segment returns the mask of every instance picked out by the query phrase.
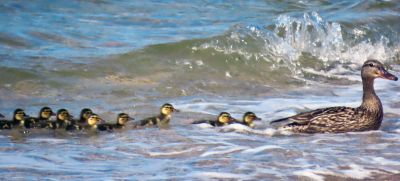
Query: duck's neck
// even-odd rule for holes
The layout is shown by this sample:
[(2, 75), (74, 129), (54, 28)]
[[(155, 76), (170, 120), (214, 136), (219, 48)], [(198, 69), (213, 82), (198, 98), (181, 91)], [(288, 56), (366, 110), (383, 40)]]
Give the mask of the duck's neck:
[(362, 103), (360, 107), (372, 111), (382, 111), (382, 105), (379, 98), (378, 97), (375, 92), (374, 87), (374, 79), (370, 78), (363, 78), (362, 82), (363, 84), (363, 98)]

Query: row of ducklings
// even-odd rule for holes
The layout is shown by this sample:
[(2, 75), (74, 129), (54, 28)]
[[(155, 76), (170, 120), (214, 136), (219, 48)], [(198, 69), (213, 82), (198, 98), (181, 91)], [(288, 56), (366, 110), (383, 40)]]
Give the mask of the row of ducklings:
[[(23, 109), (19, 108), (14, 111), (12, 120), (0, 120), (0, 129), (7, 129), (20, 128), (29, 129), (33, 128), (64, 129), (69, 131), (78, 130), (90, 130), (107, 131), (124, 128), (127, 122), (135, 119), (124, 113), (119, 113), (115, 123), (107, 123), (96, 114), (90, 108), (85, 108), (81, 110), (80, 117), (79, 119), (73, 119), (73, 116), (65, 109), (59, 109), (56, 114), (52, 110), (50, 107), (43, 107), (39, 112), (38, 117), (31, 117), (26, 114)], [(242, 124), (254, 128), (254, 120), (262, 120), (252, 112), (246, 112), (243, 117), (243, 121), (236, 120), (228, 112), (221, 112), (215, 120), (201, 120), (195, 121), (191, 124), (208, 124), (215, 127), (227, 125), (235, 123)], [(179, 112), (179, 110), (175, 109), (171, 104), (167, 103), (162, 106), (158, 115), (144, 119), (134, 123), (134, 128), (142, 127), (166, 125), (169, 124), (173, 112)], [(50, 119), (52, 116), (56, 116), (55, 120)], [(1, 113), (0, 118), (5, 118)]]

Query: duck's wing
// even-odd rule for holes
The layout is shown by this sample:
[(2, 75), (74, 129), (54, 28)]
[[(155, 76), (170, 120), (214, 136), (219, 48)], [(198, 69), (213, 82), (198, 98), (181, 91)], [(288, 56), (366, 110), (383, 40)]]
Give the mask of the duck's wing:
[(347, 116), (354, 115), (353, 112), (356, 112), (355, 108), (347, 107), (329, 107), (331, 108), (327, 108), (317, 109), (315, 110), (302, 113), (289, 117), (276, 120), (270, 122), (271, 125), (279, 125), (277, 126), (293, 124), (300, 125), (306, 125), (313, 121), (318, 120), (337, 120), (334, 118), (341, 118)]

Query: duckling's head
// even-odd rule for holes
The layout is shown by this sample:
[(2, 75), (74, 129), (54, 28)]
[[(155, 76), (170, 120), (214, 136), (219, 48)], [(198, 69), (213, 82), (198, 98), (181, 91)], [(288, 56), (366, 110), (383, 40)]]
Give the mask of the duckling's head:
[(87, 122), (89, 126), (94, 126), (96, 125), (101, 121), (103, 120), (96, 114), (92, 114), (87, 120)]
[(261, 118), (257, 117), (255, 113), (251, 112), (246, 112), (243, 117), (243, 121), (248, 124), (252, 124), (253, 122), (253, 121), (257, 120), (261, 120)]
[(14, 111), (13, 118), (13, 119), (17, 121), (24, 121), (27, 117), (28, 119), (28, 115), (26, 115), (23, 109), (18, 108)]
[(5, 118), (5, 116), (1, 114), (0, 113), (0, 118)]
[(398, 79), (397, 77), (387, 71), (382, 63), (376, 60), (367, 60), (363, 65), (361, 74), (362, 78), (373, 79), (377, 78), (381, 78), (390, 80), (397, 81)]
[(57, 120), (65, 121), (69, 121), (73, 118), (72, 117), (66, 109), (59, 109), (57, 112), (57, 116), (56, 114)]
[(161, 114), (164, 115), (170, 115), (174, 112), (179, 112), (179, 110), (175, 109), (171, 104), (167, 103), (163, 105), (162, 104), (161, 110)]
[(92, 110), (88, 108), (85, 108), (81, 110), (80, 115), (80, 120), (87, 120), (93, 113), (93, 111)]
[(120, 113), (119, 115), (118, 113), (117, 124), (121, 125), (125, 125), (128, 121), (133, 120), (135, 120), (128, 115), (129, 114), (124, 113)]
[(221, 112), (218, 117), (218, 122), (225, 124), (229, 123), (233, 121), (233, 119), (229, 113), (225, 112)]
[(39, 118), (48, 119), (52, 116), (56, 115), (55, 114), (52, 110), (51, 108), (47, 107), (43, 107), (39, 112)]

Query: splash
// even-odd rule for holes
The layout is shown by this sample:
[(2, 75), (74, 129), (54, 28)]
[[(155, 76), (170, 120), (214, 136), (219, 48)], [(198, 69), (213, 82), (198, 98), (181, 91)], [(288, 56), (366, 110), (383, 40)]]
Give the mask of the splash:
[[(377, 59), (384, 62), (397, 60), (400, 53), (400, 45), (395, 40), (396, 32), (387, 32), (383, 33), (379, 31), (371, 25), (348, 25), (338, 22), (332, 22), (325, 20), (316, 12), (304, 13), (302, 17), (295, 17), (287, 15), (281, 15), (276, 19), (274, 23), (263, 28), (256, 26), (237, 26), (223, 36), (192, 49), (212, 49), (216, 51), (227, 55), (238, 54), (248, 61), (254, 60), (257, 61), (263, 60), (272, 63), (272, 68), (287, 67), (290, 69), (293, 75), (302, 76), (305, 67), (319, 67), (319, 69), (325, 71), (334, 66), (343, 65), (361, 65), (366, 59)], [(340, 71), (338, 73), (344, 73)]]

